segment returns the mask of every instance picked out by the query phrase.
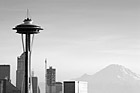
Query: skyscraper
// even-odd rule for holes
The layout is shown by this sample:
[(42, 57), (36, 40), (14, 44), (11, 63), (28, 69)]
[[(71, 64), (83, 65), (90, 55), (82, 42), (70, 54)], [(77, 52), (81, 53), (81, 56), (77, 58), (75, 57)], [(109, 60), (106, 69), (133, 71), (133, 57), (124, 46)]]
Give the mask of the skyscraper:
[(25, 93), (24, 90), (24, 82), (25, 76), (24, 78), (25, 70), (25, 53), (21, 53), (23, 54), (19, 57), (17, 57), (17, 65), (16, 78), (16, 87), (22, 92), (20, 93)]
[(0, 79), (0, 93), (21, 93), (20, 90), (17, 89), (12, 83), (5, 79)]
[(63, 90), (64, 88), (64, 93), (88, 93), (88, 89), (87, 82), (81, 81), (64, 81), (63, 85), (64, 83), (63, 87), (64, 86)]
[(55, 85), (55, 73), (56, 69), (52, 68), (52, 66), (50, 66), (48, 70), (47, 68), (47, 83), (50, 87), (51, 86)]
[(38, 77), (36, 76), (34, 76), (34, 71), (32, 71), (32, 89), (33, 93), (40, 93), (40, 89), (38, 83)]
[(49, 93), (56, 93), (56, 89), (55, 85), (56, 81), (56, 69), (55, 69), (51, 67), (48, 68), (50, 69), (46, 69), (46, 79), (47, 77), (46, 82), (46, 89), (47, 87), (46, 92)]
[(38, 93), (38, 78), (36, 77), (32, 77), (32, 81), (33, 93)]
[(0, 65), (0, 79), (5, 79), (9, 81), (10, 81), (10, 65)]

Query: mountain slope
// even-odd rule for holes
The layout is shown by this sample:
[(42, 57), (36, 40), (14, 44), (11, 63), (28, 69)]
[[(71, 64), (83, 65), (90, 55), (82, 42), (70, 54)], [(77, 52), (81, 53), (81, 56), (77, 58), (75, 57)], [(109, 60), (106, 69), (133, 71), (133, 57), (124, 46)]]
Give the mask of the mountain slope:
[(111, 65), (110, 65), (98, 72), (93, 75), (88, 75), (86, 74), (80, 77), (81, 78), (74, 79), (76, 80), (87, 81), (88, 83), (88, 87), (89, 93), (140, 93), (140, 77), (136, 74), (127, 68), (124, 68), (126, 67), (119, 65), (113, 64)]

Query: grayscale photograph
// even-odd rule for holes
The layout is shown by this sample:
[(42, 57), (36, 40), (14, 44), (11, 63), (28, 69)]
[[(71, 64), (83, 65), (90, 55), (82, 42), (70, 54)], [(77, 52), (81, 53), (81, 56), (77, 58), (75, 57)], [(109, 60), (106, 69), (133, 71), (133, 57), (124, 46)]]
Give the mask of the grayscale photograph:
[(140, 93), (140, 0), (0, 0), (0, 70), (0, 93)]

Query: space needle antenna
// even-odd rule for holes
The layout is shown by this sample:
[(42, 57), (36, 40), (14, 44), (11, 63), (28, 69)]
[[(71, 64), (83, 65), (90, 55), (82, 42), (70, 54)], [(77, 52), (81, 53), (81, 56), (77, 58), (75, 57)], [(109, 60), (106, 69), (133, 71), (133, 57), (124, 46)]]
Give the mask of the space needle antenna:
[(27, 9), (27, 18), (29, 18), (29, 9)]
[(30, 13), (30, 11), (27, 7), (26, 16), (27, 19), (32, 19)]
[(27, 9), (27, 18), (29, 18), (29, 9)]

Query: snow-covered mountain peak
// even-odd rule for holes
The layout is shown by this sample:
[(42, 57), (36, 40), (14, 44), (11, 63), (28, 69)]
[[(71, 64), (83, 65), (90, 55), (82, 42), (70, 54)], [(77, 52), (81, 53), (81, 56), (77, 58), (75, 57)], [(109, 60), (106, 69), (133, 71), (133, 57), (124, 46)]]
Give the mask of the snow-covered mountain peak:
[(136, 74), (127, 68), (123, 67), (125, 66), (114, 64), (112, 64), (108, 66), (94, 74), (93, 75), (89, 75), (85, 74), (79, 78), (75, 79), (78, 80), (83, 81), (87, 81), (88, 83), (88, 87), (89, 93), (140, 93), (140, 77)]
[(129, 69), (124, 67), (124, 66), (116, 64), (112, 64), (108, 66), (101, 71), (103, 73), (101, 74), (106, 74), (110, 75), (115, 76), (121, 79), (133, 79), (140, 80), (140, 76), (133, 72)]
[(109, 82), (107, 81), (112, 82), (137, 82), (137, 80), (140, 81), (140, 76), (133, 72), (127, 68), (124, 67), (124, 66), (116, 64), (112, 64), (108, 66), (103, 69), (92, 75), (89, 75), (85, 74), (81, 76), (82, 77), (75, 79), (78, 80), (93, 81), (93, 80), (97, 82), (103, 82), (101, 83), (105, 82)]

